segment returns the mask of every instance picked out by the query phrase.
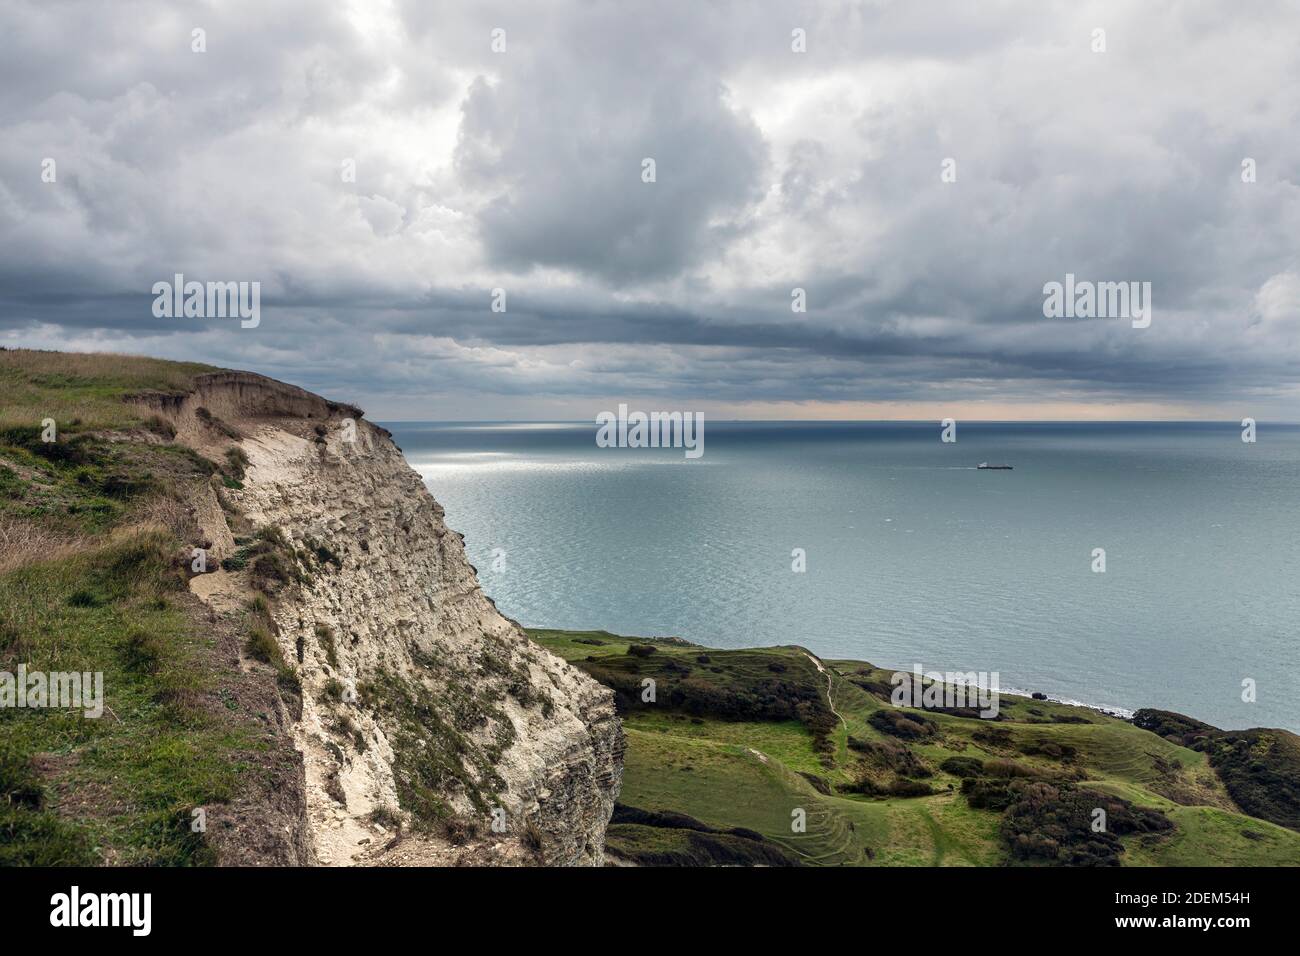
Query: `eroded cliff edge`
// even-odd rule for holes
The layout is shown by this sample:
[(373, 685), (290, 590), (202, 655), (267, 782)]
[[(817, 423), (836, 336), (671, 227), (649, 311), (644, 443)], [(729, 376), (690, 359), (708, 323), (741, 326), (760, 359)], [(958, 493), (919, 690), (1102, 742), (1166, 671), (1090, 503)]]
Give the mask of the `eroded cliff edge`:
[(611, 691), (535, 644), (483, 594), (459, 535), (445, 527), (444, 513), (385, 430), (364, 420), (359, 410), (252, 373), (224, 372), (201, 376), (189, 392), (138, 396), (137, 402), (175, 427), (176, 441), (235, 468), (238, 477), (215, 480), (196, 509), (204, 534), (209, 570), (192, 578), (190, 587), (218, 613), (236, 614), (259, 589), (265, 596), (257, 606), (283, 663), (300, 680), (301, 712), (294, 725), (295, 742), (304, 759), (308, 827), (317, 860), (325, 864), (529, 863), (597, 865), (604, 863), (604, 834), (621, 783), (623, 738)]

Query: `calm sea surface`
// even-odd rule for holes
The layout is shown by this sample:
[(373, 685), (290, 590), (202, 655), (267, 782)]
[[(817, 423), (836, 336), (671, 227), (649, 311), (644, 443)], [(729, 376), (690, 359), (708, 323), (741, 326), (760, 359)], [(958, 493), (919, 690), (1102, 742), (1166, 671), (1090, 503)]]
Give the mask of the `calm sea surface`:
[[(461, 533), (484, 587), (504, 612), (531, 626), (601, 629), (632, 635), (675, 635), (718, 648), (799, 643), (826, 657), (863, 659), (887, 667), (999, 672), (1002, 686), (1128, 710), (1145, 705), (1181, 711), (1224, 727), (1271, 726), (1300, 729), (1300, 427), (1260, 425), (1257, 444), (1245, 444), (1235, 424), (963, 424), (953, 445), (940, 443), (937, 423), (706, 423), (704, 457), (687, 461), (681, 451), (597, 448), (594, 424), (406, 423), (386, 425)], [(807, 573), (791, 572), (794, 548), (807, 552)], [(1014, 471), (976, 471), (980, 461), (1014, 464)], [(1094, 548), (1105, 548), (1106, 573), (1092, 571)], [(1246, 677), (1257, 683), (1257, 702), (1241, 701)]]

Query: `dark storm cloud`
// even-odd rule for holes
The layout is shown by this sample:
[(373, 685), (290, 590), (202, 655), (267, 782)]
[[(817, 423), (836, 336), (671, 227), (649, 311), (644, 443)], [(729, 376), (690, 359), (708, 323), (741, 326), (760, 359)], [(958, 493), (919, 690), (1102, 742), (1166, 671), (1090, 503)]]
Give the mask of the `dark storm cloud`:
[[(322, 3), (6, 3), (0, 15), (0, 344), (143, 351), (253, 368), (405, 415), (533, 414), (529, 396), (554, 400), (548, 411), (623, 392), (727, 403), (1020, 401), (1197, 403), (1212, 408), (1249, 400), (1269, 415), (1293, 418), (1300, 371), (1300, 102), (1285, 92), (1300, 84), (1293, 5), (1261, 2), (1246, 15), (1212, 3), (866, 3), (862, 4)], [(152, 316), (150, 286), (181, 271), (188, 279), (261, 281), (263, 320), (257, 330)], [(1044, 319), (1042, 285), (1072, 272), (1082, 279), (1150, 281), (1156, 308), (1151, 328), (1134, 331), (1127, 321)], [(192, 29), (206, 30), (207, 53), (190, 52)], [(507, 290), (507, 312), (490, 311), (492, 289)], [(793, 28), (806, 30), (808, 53), (791, 52)], [(808, 312), (791, 312), (793, 288), (805, 290)], [(57, 183), (41, 181), (43, 159), (57, 161)], [(1243, 158), (1255, 159), (1257, 182), (1241, 182)], [(955, 160), (956, 183), (940, 181), (941, 162)], [(656, 183), (641, 181), (644, 158), (656, 160)], [(1095, 28), (1106, 29), (1106, 53), (1090, 49)]]

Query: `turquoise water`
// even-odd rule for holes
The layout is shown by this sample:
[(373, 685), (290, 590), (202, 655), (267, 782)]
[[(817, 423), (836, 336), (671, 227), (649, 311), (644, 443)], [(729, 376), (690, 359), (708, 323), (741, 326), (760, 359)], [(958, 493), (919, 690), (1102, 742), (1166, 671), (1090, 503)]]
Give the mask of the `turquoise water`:
[[(962, 424), (955, 444), (940, 443), (937, 423), (708, 423), (704, 457), (687, 461), (681, 450), (596, 448), (595, 425), (387, 424), (465, 541), (484, 587), (504, 612), (527, 625), (608, 630), (635, 635), (674, 635), (721, 648), (797, 642), (823, 656), (864, 659), (886, 667), (999, 672), (1002, 686), (1115, 708), (1159, 707), (1181, 711), (1225, 727), (1279, 726), (1300, 732), (1300, 661), (1300, 427), (1260, 425), (1258, 443), (1246, 444), (1233, 424)], [(791, 572), (793, 548), (807, 552), (807, 572)], [(1106, 549), (1106, 573), (1092, 572), (1094, 547)], [(975, 471), (980, 461), (1014, 464), (1014, 471)], [(1255, 703), (1241, 701), (1245, 677), (1258, 685)]]

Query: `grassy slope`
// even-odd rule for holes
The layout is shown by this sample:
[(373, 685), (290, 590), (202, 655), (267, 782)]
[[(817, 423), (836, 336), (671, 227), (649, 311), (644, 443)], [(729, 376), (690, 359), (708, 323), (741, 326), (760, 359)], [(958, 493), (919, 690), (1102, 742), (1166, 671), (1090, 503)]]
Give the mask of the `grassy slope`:
[(0, 349), (0, 429), (39, 425), (43, 418), (54, 418), (62, 430), (123, 427), (139, 423), (138, 412), (121, 401), (125, 395), (148, 390), (169, 391), (185, 390), (197, 375), (218, 369), (196, 363), (183, 363), (133, 356), (50, 352)]
[(0, 668), (13, 672), (20, 661), (30, 670), (102, 672), (106, 711), (99, 719), (86, 719), (80, 710), (0, 710), (0, 750), (5, 768), (0, 787), (11, 795), (24, 777), (34, 789), (31, 799), (0, 804), (0, 863), (68, 863), (179, 864), (210, 861), (206, 848), (189, 831), (191, 808), (229, 801), (242, 765), (230, 757), (237, 751), (261, 746), (253, 736), (205, 716), (191, 701), (213, 680), (200, 658), (207, 640), (176, 604), (183, 587), (164, 534), (128, 534), (64, 560), (34, 563), (0, 578)]
[[(213, 466), (182, 448), (153, 442), (107, 441), (105, 432), (139, 424), (139, 416), (122, 398), (140, 391), (181, 389), (207, 367), (125, 357), (0, 350), (0, 545), (0, 670), (103, 672), (106, 713), (98, 720), (67, 710), (0, 709), (0, 864), (132, 863), (173, 864), (212, 862), (212, 851), (190, 831), (191, 808), (228, 802), (265, 745), (256, 721), (234, 714), (235, 700), (213, 701), (216, 686), (225, 682), (212, 633), (199, 624), (182, 570), (189, 550), (184, 504), (193, 485), (208, 481)], [(39, 439), (42, 418), (58, 423), (58, 441), (50, 445)]]
[[(725, 720), (663, 706), (649, 706), (625, 712), (628, 746), (621, 803), (642, 809), (679, 811), (715, 827), (747, 827), (795, 853), (804, 863), (823, 865), (990, 865), (1006, 861), (996, 813), (971, 808), (959, 791), (961, 779), (938, 768), (952, 756), (1010, 760), (1045, 773), (1082, 772), (1089, 788), (1123, 797), (1136, 805), (1167, 811), (1177, 828), (1167, 835), (1123, 837), (1128, 865), (1300, 865), (1300, 834), (1239, 813), (1203, 755), (1120, 720), (1064, 704), (1004, 697), (998, 729), (1008, 732), (1005, 744), (973, 739), (993, 722), (929, 713), (940, 731), (933, 742), (912, 742), (911, 749), (935, 773), (928, 781), (936, 792), (922, 797), (870, 797), (836, 791), (856, 777), (858, 755), (847, 746), (849, 734), (859, 743), (890, 740), (868, 721), (874, 712), (892, 707), (854, 682), (888, 681), (888, 673), (856, 661), (829, 661), (834, 705), (846, 722), (832, 734), (833, 751), (818, 751), (813, 734), (798, 720)], [(657, 651), (640, 662), (652, 661), (660, 702), (672, 681), (688, 679), (676, 669), (722, 669), (711, 679), (730, 684), (740, 675), (766, 674), (768, 662), (786, 667), (783, 673), (825, 688), (825, 677), (806, 667), (806, 652), (794, 647), (726, 651), (591, 632), (532, 630), (533, 639), (593, 674), (607, 676), (629, 660), (629, 644), (652, 644)], [(1052, 743), (1076, 750), (1069, 760), (1022, 753)], [(806, 811), (807, 832), (791, 833), (791, 811)], [(610, 833), (610, 848), (620, 850), (617, 828)], [(802, 774), (820, 777), (821, 789)]]

